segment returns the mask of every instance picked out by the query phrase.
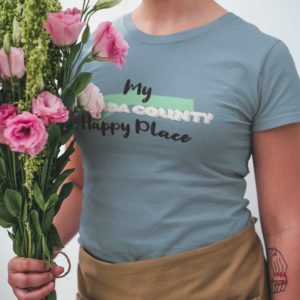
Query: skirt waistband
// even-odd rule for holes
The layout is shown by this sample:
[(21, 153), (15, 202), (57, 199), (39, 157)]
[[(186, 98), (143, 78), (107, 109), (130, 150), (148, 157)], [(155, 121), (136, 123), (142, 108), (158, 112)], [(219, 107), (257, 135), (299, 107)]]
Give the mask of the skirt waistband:
[(238, 250), (239, 246), (245, 242), (250, 243), (256, 241), (257, 237), (255, 230), (256, 217), (252, 217), (250, 222), (247, 227), (236, 234), (228, 238), (209, 245), (171, 255), (170, 255), (142, 260), (118, 263), (110, 263), (97, 259), (92, 256), (80, 245), (79, 252), (79, 260), (83, 258), (98, 270), (105, 273), (122, 275), (123, 274), (143, 272), (157, 268), (164, 269), (176, 264), (180, 265), (180, 263), (191, 264), (195, 263), (195, 259), (196, 257), (198, 262), (203, 256), (203, 263), (208, 260), (221, 255), (228, 255), (228, 253), (233, 253)]

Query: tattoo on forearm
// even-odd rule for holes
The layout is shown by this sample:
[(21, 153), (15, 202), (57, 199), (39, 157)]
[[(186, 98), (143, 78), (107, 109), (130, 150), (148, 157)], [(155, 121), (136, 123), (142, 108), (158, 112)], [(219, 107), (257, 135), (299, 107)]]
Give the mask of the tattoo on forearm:
[(267, 258), (269, 266), (270, 274), (270, 285), (271, 293), (274, 294), (282, 292), (284, 292), (286, 289), (288, 281), (287, 278), (287, 270), (288, 266), (281, 252), (276, 248), (267, 248)]

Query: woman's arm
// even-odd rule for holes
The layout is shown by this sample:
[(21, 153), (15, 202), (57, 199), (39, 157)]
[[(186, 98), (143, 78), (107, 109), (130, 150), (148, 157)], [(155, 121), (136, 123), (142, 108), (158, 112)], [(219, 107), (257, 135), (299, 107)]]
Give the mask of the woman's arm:
[(300, 181), (300, 123), (295, 123), (259, 132), (254, 132), (252, 138), (253, 161), (257, 191), (260, 216), (263, 234), (267, 252), (270, 282), (270, 293), (272, 296), (271, 300), (299, 300), (300, 294)]
[[(41, 261), (34, 259), (15, 256), (8, 262), (8, 282), (11, 286), (15, 295), (20, 299), (26, 297), (26, 299), (43, 299), (54, 289), (55, 285), (52, 281), (53, 281), (65, 270), (54, 262), (51, 271), (45, 269), (45, 264)], [(70, 160), (64, 169), (66, 169), (74, 167), (77, 168), (64, 182), (72, 181), (76, 183), (69, 197), (65, 199), (59, 211), (54, 220), (54, 223), (61, 237), (64, 244), (68, 243), (78, 231), (79, 226), (82, 197), (83, 175), (80, 153), (77, 145), (75, 145), (75, 151), (71, 156)], [(55, 257), (57, 253), (60, 249), (55, 248), (53, 257)], [(35, 288), (29, 292), (28, 288)], [(70, 141), (65, 145), (69, 145)]]

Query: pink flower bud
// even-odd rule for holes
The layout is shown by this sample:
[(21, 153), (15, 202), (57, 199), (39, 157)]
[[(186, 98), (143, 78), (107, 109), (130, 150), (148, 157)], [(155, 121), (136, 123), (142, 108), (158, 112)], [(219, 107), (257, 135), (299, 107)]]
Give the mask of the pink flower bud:
[(7, 80), (11, 78), (12, 77), (19, 79), (23, 77), (25, 73), (24, 57), (24, 53), (22, 48), (11, 47), (9, 55), (5, 53), (4, 49), (0, 49), (0, 76), (3, 80)]
[(105, 106), (105, 102), (104, 101), (103, 96), (98, 87), (92, 83), (89, 83), (86, 87), (83, 92), (79, 94), (78, 100), (78, 104), (85, 110), (89, 112), (93, 118), (97, 118), (97, 119), (101, 118), (101, 113), (103, 110)]
[(120, 69), (126, 62), (126, 56), (128, 53), (128, 48), (129, 48), (128, 44), (123, 37), (123, 35), (115, 29), (110, 21), (106, 21), (99, 24), (94, 34), (95, 40), (94, 38), (94, 43), (92, 53), (93, 59), (101, 61), (108, 61), (113, 62)]

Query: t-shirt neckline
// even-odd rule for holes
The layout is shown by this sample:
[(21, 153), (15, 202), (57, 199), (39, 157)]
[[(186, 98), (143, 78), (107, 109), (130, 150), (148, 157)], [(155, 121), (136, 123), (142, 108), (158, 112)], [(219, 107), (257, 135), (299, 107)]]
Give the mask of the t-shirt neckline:
[(230, 11), (224, 14), (216, 19), (206, 24), (178, 32), (162, 35), (157, 35), (149, 34), (140, 30), (134, 23), (132, 18), (131, 11), (123, 15), (123, 20), (125, 27), (128, 32), (134, 38), (142, 42), (154, 44), (160, 44), (178, 41), (184, 40), (215, 29), (233, 20), (238, 18), (238, 16)]

